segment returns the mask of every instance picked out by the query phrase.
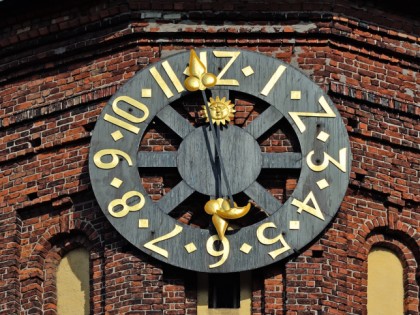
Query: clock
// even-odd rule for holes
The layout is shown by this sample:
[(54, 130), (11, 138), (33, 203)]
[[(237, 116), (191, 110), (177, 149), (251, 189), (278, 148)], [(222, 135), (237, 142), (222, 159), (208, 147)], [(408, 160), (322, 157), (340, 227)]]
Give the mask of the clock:
[[(299, 70), (279, 60), (257, 53), (243, 50), (215, 48), (179, 53), (144, 68), (119, 89), (104, 108), (92, 133), (89, 160), (89, 171), (92, 185), (97, 201), (105, 216), (122, 236), (143, 252), (171, 265), (201, 272), (227, 273), (254, 269), (280, 261), (300, 250), (324, 231), (336, 214), (348, 186), (351, 158), (349, 141), (344, 124), (335, 106), (325, 93)], [(139, 151), (140, 143), (148, 129), (156, 121), (162, 123), (180, 139), (180, 145), (173, 151)], [(161, 171), (174, 170), (179, 174), (180, 181), (159, 200), (153, 200), (147, 192), (140, 176), (142, 169)], [(287, 125), (297, 142), (297, 149), (290, 152), (272, 152), (263, 148), (261, 140), (276, 124)], [(279, 171), (298, 174), (297, 183), (284, 201), (261, 184), (261, 174), (270, 174)], [(239, 111), (234, 101), (239, 94), (263, 105), (264, 110), (246, 124), (235, 124), (235, 116)], [(171, 213), (187, 200), (196, 206), (207, 221), (201, 228), (176, 219)], [(197, 120), (188, 119), (177, 110), (183, 99), (195, 99), (191, 106), (195, 106), (201, 118)], [(250, 213), (257, 210), (264, 215), (255, 220)], [(235, 224), (247, 217), (246, 224)]]

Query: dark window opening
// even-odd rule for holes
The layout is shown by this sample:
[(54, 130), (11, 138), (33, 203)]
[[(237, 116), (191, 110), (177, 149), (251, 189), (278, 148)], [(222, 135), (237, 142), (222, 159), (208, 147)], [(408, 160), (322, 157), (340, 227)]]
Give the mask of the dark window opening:
[(34, 199), (38, 198), (37, 192), (34, 192), (27, 194), (27, 197), (29, 201), (33, 201)]
[(364, 180), (365, 176), (364, 174), (356, 173), (356, 180), (360, 182), (362, 182)]
[(31, 147), (37, 147), (41, 145), (41, 138), (35, 138), (37, 139), (33, 139), (29, 141), (31, 145)]
[(353, 128), (358, 128), (359, 123), (356, 119), (350, 118), (348, 118), (348, 125)]
[(209, 298), (208, 302), (209, 308), (240, 308), (240, 273), (231, 273), (229, 274), (209, 274)]
[(315, 258), (322, 258), (323, 256), (323, 250), (313, 250), (312, 253), (312, 257)]

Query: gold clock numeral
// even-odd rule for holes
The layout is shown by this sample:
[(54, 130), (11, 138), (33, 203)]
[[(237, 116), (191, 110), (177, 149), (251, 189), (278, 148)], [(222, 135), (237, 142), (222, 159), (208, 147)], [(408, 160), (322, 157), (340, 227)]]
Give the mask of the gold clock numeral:
[(289, 112), (289, 114), (293, 120), (300, 131), (302, 134), (306, 129), (306, 127), (300, 117), (315, 117), (330, 118), (334, 118), (337, 116), (336, 115), (328, 104), (323, 95), (319, 99), (319, 103), (324, 111), (326, 112), (324, 113), (312, 112)]
[[(139, 101), (136, 100), (128, 96), (120, 96), (115, 99), (112, 104), (112, 108), (115, 114), (133, 123), (140, 123), (144, 121), (148, 118), (149, 114), (149, 110), (147, 106)], [(114, 116), (105, 113), (104, 120), (127, 130), (137, 135), (141, 129), (120, 119)], [(138, 109), (143, 112), (143, 117), (137, 117), (119, 108), (118, 103), (120, 102), (124, 102)]]
[(207, 68), (208, 70), (207, 61), (207, 52), (205, 51), (199, 53), (199, 58), (206, 70)]
[[(303, 211), (305, 211), (321, 220), (325, 221), (325, 219), (321, 210), (314, 195), (312, 191), (311, 191), (304, 200), (303, 202), (296, 199), (292, 200), (291, 204), (297, 207), (298, 207), (297, 213), (301, 213)], [(308, 201), (312, 201), (313, 207), (308, 205)]]
[(218, 257), (222, 256), (220, 260), (217, 262), (213, 264), (209, 265), (209, 268), (215, 268), (220, 266), (224, 264), (226, 261), (229, 255), (230, 249), (230, 245), (228, 240), (225, 236), (224, 238), (221, 242), (223, 246), (222, 250), (215, 250), (214, 248), (214, 244), (216, 241), (220, 241), (220, 238), (216, 235), (212, 235), (208, 240), (206, 244), (206, 248), (208, 253), (212, 256), (214, 257)]
[(278, 80), (279, 80), (286, 69), (286, 67), (282, 65), (280, 65), (273, 74), (267, 83), (261, 91), (260, 93), (265, 96), (267, 96), (270, 92)]
[(162, 63), (162, 65), (163, 67), (168, 76), (175, 87), (178, 93), (180, 93), (185, 90), (183, 85), (182, 85), (180, 81), (173, 70), (168, 61), (166, 61)]
[(120, 119), (111, 115), (107, 114), (104, 115), (104, 120), (109, 122), (115, 125), (125, 129), (135, 134), (138, 134), (140, 130), (141, 129)]
[(268, 254), (274, 259), (278, 256), (291, 249), (291, 248), (287, 243), (281, 233), (277, 236), (271, 239), (265, 237), (264, 232), (266, 229), (271, 228), (277, 228), (275, 224), (272, 222), (267, 222), (269, 223), (265, 223), (258, 227), (257, 232), (257, 238), (259, 242), (265, 245), (271, 245), (277, 242), (281, 242), (279, 243), (284, 247), (269, 252)]
[[(141, 102), (134, 99), (128, 96), (120, 96), (115, 99), (112, 104), (112, 107), (115, 113), (121, 117), (122, 117), (131, 122), (136, 123), (140, 123), (144, 121), (148, 118), (149, 114), (149, 110), (147, 106)], [(137, 117), (119, 108), (118, 103), (120, 102), (124, 102), (138, 109), (143, 112), (143, 116), (141, 117)]]
[[(116, 149), (104, 149), (99, 151), (98, 151), (94, 156), (93, 160), (95, 165), (99, 168), (104, 169), (110, 169), (115, 168), (118, 164), (120, 160), (118, 156), (120, 156), (127, 160), (127, 162), (129, 166), (133, 166), (133, 162), (128, 154), (120, 150)], [(102, 161), (102, 157), (107, 155), (111, 156), (112, 160), (109, 162), (104, 162)]]
[(224, 85), (235, 86), (239, 86), (239, 82), (237, 80), (233, 79), (224, 79), (222, 78), (238, 57), (240, 55), (240, 51), (213, 51), (214, 56), (218, 58), (231, 58), (224, 68), (220, 72), (217, 77), (217, 81), (216, 85)]
[[(166, 96), (168, 98), (170, 98), (174, 96), (173, 92), (172, 91), (161, 75), (155, 67), (152, 67), (149, 71), (155, 80)], [(182, 84), (176, 75), (168, 61), (163, 61), (162, 66), (169, 78), (172, 83), (176, 89), (178, 93), (179, 93), (185, 90)]]
[(181, 233), (183, 229), (181, 226), (175, 225), (174, 229), (170, 232), (153, 240), (146, 243), (143, 246), (148, 249), (155, 252), (160, 255), (164, 257), (169, 258), (169, 254), (168, 251), (162, 248), (155, 245), (157, 243), (174, 237), (180, 233)]
[(347, 148), (343, 148), (339, 150), (339, 161), (338, 161), (333, 158), (328, 154), (324, 151), (324, 158), (321, 164), (317, 165), (312, 162), (312, 157), (314, 154), (314, 150), (310, 151), (306, 159), (307, 164), (310, 169), (317, 172), (320, 172), (324, 170), (328, 167), (330, 162), (334, 165), (341, 171), (346, 174), (346, 170), (347, 164), (346, 162)]
[(174, 95), (173, 93), (169, 87), (160, 74), (155, 67), (152, 67), (149, 71), (155, 80), (166, 96), (168, 98), (174, 97), (172, 96)]
[[(213, 51), (213, 55), (217, 58), (231, 58), (229, 61), (218, 75), (217, 77), (217, 81), (216, 85), (220, 85), (239, 86), (239, 84), (238, 80), (234, 79), (228, 79), (222, 78), (238, 57), (241, 53), (238, 51)], [(208, 70), (207, 65), (207, 52), (205, 51), (199, 53), (199, 58), (202, 63), (207, 70)], [(190, 76), (189, 70), (188, 66), (183, 73), (188, 76)]]
[[(113, 217), (120, 218), (126, 216), (129, 212), (138, 211), (144, 207), (145, 203), (145, 199), (143, 195), (139, 192), (135, 191), (130, 191), (126, 193), (125, 193), (121, 199), (115, 199), (110, 202), (108, 206), (108, 211)], [(128, 204), (129, 199), (134, 198), (136, 197), (140, 199), (139, 200), (138, 202), (132, 205)], [(115, 208), (117, 208), (120, 210), (115, 211)]]

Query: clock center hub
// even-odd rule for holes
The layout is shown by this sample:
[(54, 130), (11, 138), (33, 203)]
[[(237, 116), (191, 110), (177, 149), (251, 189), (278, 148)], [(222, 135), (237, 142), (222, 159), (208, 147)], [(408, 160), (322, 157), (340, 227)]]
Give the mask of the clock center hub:
[[(181, 144), (178, 151), (177, 164), (179, 173), (189, 186), (201, 193), (211, 196), (215, 196), (219, 194), (222, 196), (228, 196), (227, 187), (224, 181), (220, 165), (220, 159), (217, 155), (215, 144), (215, 140), (209, 126), (204, 126), (196, 129), (187, 136)], [(222, 162), (224, 166), (231, 190), (232, 195), (243, 191), (254, 182), (260, 173), (262, 162), (261, 151), (258, 143), (249, 133), (234, 125), (230, 125), (219, 130), (219, 137)]]

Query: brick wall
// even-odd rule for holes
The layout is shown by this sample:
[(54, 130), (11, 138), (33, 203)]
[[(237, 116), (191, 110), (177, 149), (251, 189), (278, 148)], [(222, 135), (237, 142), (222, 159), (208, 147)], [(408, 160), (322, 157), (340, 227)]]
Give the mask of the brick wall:
[[(149, 257), (125, 242), (109, 224), (96, 204), (90, 185), (87, 167), (90, 133), (100, 112), (111, 95), (138, 71), (147, 65), (173, 53), (196, 47), (225, 46), (254, 50), (290, 63), (303, 71), (329, 94), (342, 116), (350, 137), (353, 159), (350, 185), (338, 214), (326, 231), (302, 252), (285, 261), (253, 272), (252, 314), (366, 314), (367, 256), (372, 246), (386, 246), (398, 254), (404, 264), (405, 308), (407, 314), (419, 314), (420, 248), (420, 159), (420, 106), (420, 24), (411, 1), (400, 1), (395, 8), (374, 1), (375, 7), (366, 6), (356, 1), (82, 1), (78, 5), (46, 1), (36, 6), (27, 1), (0, 3), (0, 236), (0, 314), (56, 314), (55, 271), (60, 258), (73, 248), (84, 245), (91, 253), (91, 309), (94, 314), (195, 314), (197, 302), (195, 273), (172, 268)], [(177, 146), (176, 140), (162, 140), (162, 129), (150, 129), (141, 145), (148, 150), (170, 149)], [(294, 144), (287, 131), (279, 130), (273, 137), (263, 142), (266, 151), (286, 151)], [(143, 184), (154, 199), (158, 200), (174, 178), (164, 179), (149, 173)], [(242, 124), (259, 114), (251, 104), (237, 103), (236, 122)], [(279, 196), (292, 190), (297, 181), (292, 178), (275, 188)], [(179, 219), (187, 223), (189, 216), (183, 213)]]

